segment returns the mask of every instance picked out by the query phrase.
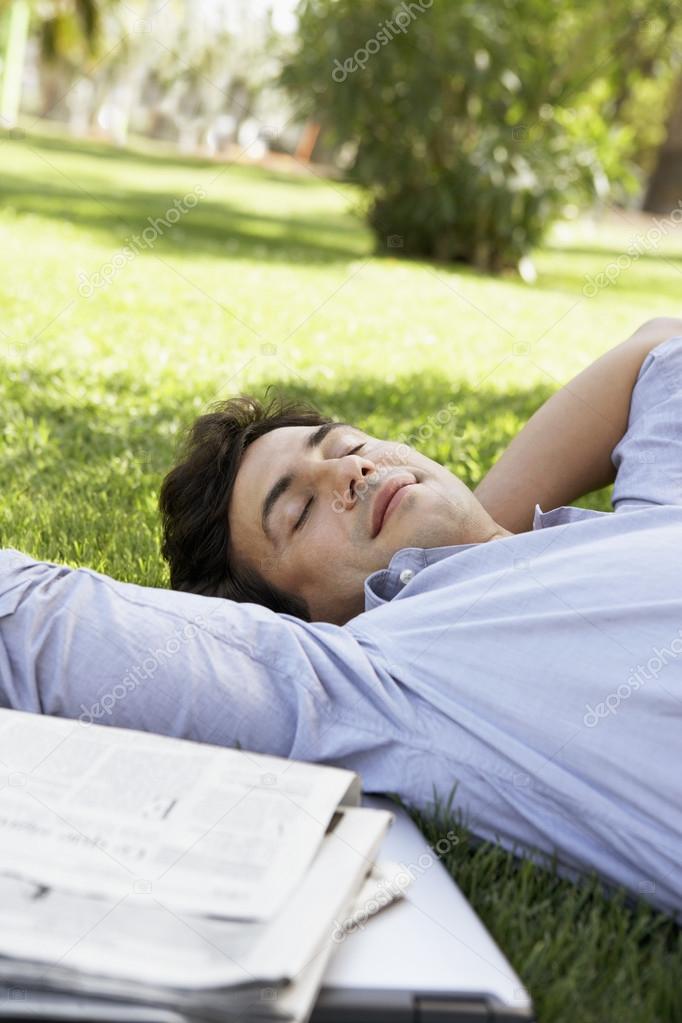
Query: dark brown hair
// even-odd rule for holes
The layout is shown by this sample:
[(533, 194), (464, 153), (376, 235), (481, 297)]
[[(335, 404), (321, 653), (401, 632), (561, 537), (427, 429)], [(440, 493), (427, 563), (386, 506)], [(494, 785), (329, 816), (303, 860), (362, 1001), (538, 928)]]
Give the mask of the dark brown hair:
[(228, 513), (230, 501), (242, 457), (250, 443), (272, 430), (288, 426), (317, 426), (333, 421), (310, 405), (274, 397), (262, 402), (250, 396), (239, 396), (213, 405), (195, 421), (186, 437), (177, 462), (163, 480), (159, 501), (163, 526), (162, 554), (169, 564), (171, 588), (179, 590), (259, 604), (309, 620), (306, 602), (269, 585), (256, 569), (235, 566), (231, 553)]

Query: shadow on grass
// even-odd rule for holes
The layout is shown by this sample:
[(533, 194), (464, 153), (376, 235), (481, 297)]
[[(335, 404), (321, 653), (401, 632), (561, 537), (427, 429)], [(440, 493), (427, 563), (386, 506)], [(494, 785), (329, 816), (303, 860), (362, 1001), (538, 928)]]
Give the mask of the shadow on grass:
[[(672, 303), (677, 302), (682, 272), (682, 264), (674, 253), (645, 253), (640, 257), (634, 256), (627, 265), (619, 267), (617, 261), (626, 251), (626, 247), (609, 249), (604, 247), (573, 246), (569, 245), (564, 248), (556, 246), (544, 246), (539, 264), (539, 284), (544, 291), (551, 289), (568, 293), (576, 297), (582, 295), (584, 301), (605, 291), (614, 289), (630, 295), (655, 296), (669, 295)], [(542, 256), (548, 257), (546, 267), (542, 261)], [(554, 269), (560, 257), (560, 268)]]
[[(179, 381), (171, 396), (162, 400), (142, 382), (120, 374), (106, 379), (106, 403), (101, 400), (101, 390), (88, 399), (88, 380), (74, 380), (34, 369), (26, 369), (6, 377), (3, 389), (9, 423), (12, 407), (19, 409), (25, 422), (40, 423), (45, 440), (38, 460), (19, 443), (4, 450), (3, 471), (11, 492), (13, 471), (33, 480), (39, 489), (46, 479), (68, 487), (68, 464), (96, 468), (127, 455), (145, 462), (151, 472), (161, 476), (172, 462), (179, 436), (215, 397), (215, 385), (207, 381), (204, 394)], [(532, 413), (552, 392), (546, 385), (504, 392), (454, 383), (443, 375), (413, 374), (389, 383), (377, 378), (357, 375), (340, 381), (308, 386), (295, 378), (266, 380), (249, 390), (257, 397), (275, 394), (313, 404), (325, 414), (360, 427), (376, 436), (408, 442), (474, 485)]]
[[(116, 148), (103, 143), (28, 135), (27, 146), (38, 152), (89, 157), (112, 163), (112, 187), (99, 182), (91, 188), (74, 184), (54, 171), (54, 180), (28, 178), (0, 171), (0, 200), (18, 213), (69, 222), (102, 237), (115, 250), (149, 226), (149, 218), (162, 218), (180, 197), (176, 191), (116, 187), (114, 170), (118, 164), (139, 167), (140, 179), (153, 184), (157, 173), (171, 169), (225, 172), (257, 189), (259, 184), (320, 187), (319, 180), (269, 170), (190, 157)], [(344, 262), (364, 256), (385, 256), (432, 267), (433, 273), (488, 277), (464, 263), (444, 263), (419, 257), (409, 258), (376, 242), (353, 212), (323, 213), (313, 208), (310, 213), (268, 214), (230, 201), (229, 192), (225, 199), (205, 199), (153, 241), (154, 251), (161, 255), (188, 255), (266, 262), (326, 264)], [(550, 256), (561, 254), (565, 263), (560, 271), (540, 266), (539, 287), (578, 296), (585, 283), (585, 267), (593, 274), (594, 259), (603, 259), (603, 269), (622, 253), (620, 247), (562, 246), (552, 243), (538, 250)], [(645, 252), (621, 276), (630, 292), (652, 293), (669, 292), (674, 299), (676, 282), (666, 270), (677, 269), (674, 254)], [(497, 283), (517, 288), (520, 280), (514, 271), (499, 275)], [(385, 234), (400, 233), (398, 228)]]
[[(598, 285), (598, 293), (594, 294), (594, 283), (598, 273), (606, 269), (607, 262), (597, 270), (576, 264), (574, 273), (566, 271), (559, 273), (540, 269), (538, 282), (544, 294), (551, 291), (564, 293), (582, 301), (589, 301), (606, 291), (619, 291), (625, 296), (636, 296), (648, 299), (648, 305), (653, 310), (649, 315), (659, 315), (658, 309), (653, 309), (654, 295), (656, 303), (665, 296), (669, 296), (671, 313), (678, 305), (681, 279), (675, 273), (666, 273), (666, 263), (660, 263), (652, 273), (634, 265), (622, 273), (615, 282), (604, 286)], [(565, 267), (568, 262), (566, 258), (571, 253), (561, 253)]]
[[(94, 565), (118, 577), (149, 585), (165, 585), (165, 573), (159, 551), (159, 518), (156, 508), (161, 481), (173, 464), (185, 430), (215, 397), (215, 382), (206, 380), (204, 393), (179, 381), (170, 389), (166, 378), (163, 394), (131, 376), (120, 374), (100, 380), (26, 368), (5, 374), (0, 383), (7, 441), (0, 452), (0, 477), (3, 481), (4, 513), (0, 513), (0, 546), (14, 546), (40, 557)], [(357, 426), (378, 437), (407, 443), (446, 467), (473, 489), (531, 414), (548, 396), (551, 389), (542, 386), (505, 392), (454, 384), (444, 376), (413, 374), (391, 382), (360, 375), (310, 386), (286, 379), (271, 379), (249, 389), (257, 398), (274, 393), (315, 404), (325, 414)], [(609, 510), (607, 494), (592, 496), (591, 506)]]
[[(624, 239), (621, 246), (616, 245), (612, 247), (576, 245), (570, 244), (564, 245), (548, 244), (544, 247), (549, 252), (570, 256), (575, 255), (581, 255), (593, 258), (602, 256), (606, 262), (612, 260), (620, 254), (627, 254), (629, 246), (635, 238), (641, 238), (642, 232), (633, 230), (631, 238), (628, 242)], [(682, 245), (679, 252), (663, 252), (634, 250), (632, 258), (633, 265), (638, 262), (644, 261), (661, 262), (665, 263), (682, 260)]]
[(156, 169), (214, 170), (216, 174), (224, 168), (251, 178), (255, 172), (261, 178), (275, 182), (304, 187), (315, 187), (320, 181), (320, 175), (313, 173), (290, 173), (278, 170), (272, 171), (234, 160), (179, 154), (171, 148), (163, 149), (163, 144), (155, 143), (142, 138), (139, 147), (117, 147), (105, 141), (72, 139), (64, 136), (54, 136), (28, 133), (23, 131), (6, 133), (0, 132), (0, 140), (24, 142), (34, 150), (46, 152), (74, 155), (128, 164), (138, 164), (140, 169), (152, 172)]
[[(256, 259), (262, 262), (301, 262), (316, 263), (347, 262), (367, 253), (367, 248), (357, 223), (348, 215), (326, 215), (322, 226), (320, 213), (275, 216), (255, 212), (221, 201), (202, 199), (172, 226), (160, 225), (150, 247), (136, 243), (142, 250), (165, 254)], [(140, 235), (157, 218), (164, 218), (180, 197), (172, 193), (116, 188), (101, 190), (69, 187), (68, 183), (50, 184), (25, 180), (0, 171), (0, 202), (21, 215), (32, 215), (72, 224), (103, 236), (113, 251), (123, 247), (135, 234)]]

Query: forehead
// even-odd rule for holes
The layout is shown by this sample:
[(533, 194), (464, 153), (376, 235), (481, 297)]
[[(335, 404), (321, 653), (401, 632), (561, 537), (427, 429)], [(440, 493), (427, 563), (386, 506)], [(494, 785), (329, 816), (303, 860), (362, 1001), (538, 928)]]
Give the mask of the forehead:
[(247, 447), (242, 457), (234, 484), (228, 512), (233, 549), (244, 557), (248, 549), (253, 553), (264, 539), (260, 525), (262, 501), (273, 481), (290, 467), (295, 459), (295, 454), (301, 450), (307, 436), (314, 432), (316, 427), (293, 426), (276, 428), (258, 438)]
[(241, 477), (248, 482), (255, 483), (260, 482), (264, 488), (273, 474), (292, 462), (297, 454), (302, 450), (306, 439), (316, 431), (317, 427), (299, 426), (289, 426), (274, 429), (255, 440), (248, 446), (242, 457), (237, 477), (237, 484)]

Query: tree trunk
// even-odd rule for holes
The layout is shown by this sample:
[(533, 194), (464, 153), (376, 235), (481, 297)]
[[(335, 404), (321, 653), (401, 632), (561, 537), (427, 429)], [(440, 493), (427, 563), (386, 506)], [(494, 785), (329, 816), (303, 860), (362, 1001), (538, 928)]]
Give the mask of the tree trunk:
[(656, 166), (649, 181), (643, 207), (646, 212), (666, 214), (670, 212), (682, 202), (682, 74), (674, 84), (671, 111), (667, 124), (667, 136), (657, 155)]
[(27, 0), (15, 0), (9, 10), (9, 14), (0, 99), (0, 121), (3, 127), (13, 127), (16, 123), (20, 107), (24, 61), (28, 32), (30, 12)]

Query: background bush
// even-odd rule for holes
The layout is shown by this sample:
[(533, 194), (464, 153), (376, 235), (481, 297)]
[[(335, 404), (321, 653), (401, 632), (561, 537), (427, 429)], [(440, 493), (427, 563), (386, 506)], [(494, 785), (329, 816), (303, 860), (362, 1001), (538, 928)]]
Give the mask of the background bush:
[(347, 156), (350, 177), (367, 189), (367, 215), (380, 247), (399, 248), (410, 254), (466, 262), (492, 272), (518, 263), (566, 206), (584, 204), (615, 189), (617, 199), (634, 194), (640, 182), (628, 158), (636, 148), (635, 131), (621, 120), (643, 76), (651, 78), (671, 41), (675, 5), (667, 0), (635, 0), (620, 12), (591, 2), (562, 4), (541, 0), (436, 0), (397, 4), (392, 0), (359, 4), (353, 0), (302, 0), (297, 48), (286, 63), (282, 79), (304, 113), (321, 120), (328, 137)]

